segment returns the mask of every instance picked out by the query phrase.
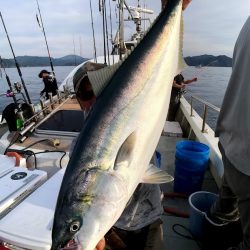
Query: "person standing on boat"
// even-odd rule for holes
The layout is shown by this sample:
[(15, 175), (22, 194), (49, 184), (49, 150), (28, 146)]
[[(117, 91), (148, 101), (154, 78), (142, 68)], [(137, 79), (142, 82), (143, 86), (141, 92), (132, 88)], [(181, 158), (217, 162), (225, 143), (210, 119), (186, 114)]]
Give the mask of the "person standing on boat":
[(97, 94), (95, 93), (87, 75), (87, 71), (92, 71), (100, 69), (106, 66), (107, 65), (103, 64), (92, 63), (89, 62), (84, 64), (84, 66), (79, 68), (76, 72), (74, 76), (73, 81), (74, 88), (76, 95), (76, 97), (81, 108), (84, 113), (84, 119), (86, 119), (94, 104), (96, 100), (96, 96)]
[[(171, 97), (169, 107), (167, 119), (169, 121), (174, 121), (175, 119), (176, 114), (180, 104), (180, 98), (182, 94), (182, 90), (184, 89), (185, 85), (191, 83), (198, 80), (196, 79), (198, 78), (194, 78), (190, 80), (186, 80), (185, 82), (183, 75), (182, 77), (182, 74), (176, 75), (173, 81), (173, 84), (171, 93)], [(182, 6), (182, 10), (185, 10), (189, 4), (192, 0), (183, 0)], [(164, 9), (168, 1), (169, 0), (161, 0), (161, 8)]]
[(250, 16), (243, 27), (236, 42), (233, 55), (232, 73), (229, 82), (221, 108), (214, 136), (219, 137), (219, 148), (221, 152), (224, 166), (224, 174), (222, 184), (219, 193), (219, 198), (210, 210), (211, 219), (215, 218), (223, 223), (224, 222), (236, 221), (240, 218), (243, 234), (243, 241), (236, 247), (229, 248), (239, 250), (250, 250), (250, 108), (250, 70)]
[(53, 96), (57, 94), (57, 90), (58, 88), (57, 83), (55, 78), (51, 73), (44, 69), (38, 75), (38, 77), (43, 79), (44, 85), (44, 89), (40, 92), (40, 96), (42, 96), (45, 92), (46, 99), (49, 99), (49, 93), (52, 93), (52, 97)]
[(191, 83), (197, 81), (197, 77), (194, 78), (189, 80), (185, 80), (182, 74), (179, 74), (174, 77), (172, 88), (170, 100), (169, 108), (168, 112), (167, 121), (174, 121), (177, 112), (180, 104), (180, 99), (182, 95), (186, 85)]

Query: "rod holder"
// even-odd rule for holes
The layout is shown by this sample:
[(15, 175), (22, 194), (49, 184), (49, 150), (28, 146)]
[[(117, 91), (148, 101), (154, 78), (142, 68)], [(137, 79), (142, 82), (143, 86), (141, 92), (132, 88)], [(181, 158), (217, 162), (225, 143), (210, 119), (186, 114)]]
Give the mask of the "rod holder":
[(20, 143), (22, 143), (28, 138), (26, 136), (22, 136), (19, 140)]
[(40, 103), (43, 114), (44, 118), (46, 116), (45, 105), (44, 106), (44, 101), (40, 99)]
[(57, 90), (57, 96), (59, 105), (61, 102), (61, 94), (59, 90)]
[(64, 95), (65, 100), (66, 99), (67, 91), (66, 85), (63, 85)]
[(52, 111), (54, 108), (53, 98), (52, 93), (47, 93), (49, 94), (49, 98)]
[[(28, 105), (31, 107), (32, 112), (32, 116), (36, 115), (35, 114), (35, 110), (34, 105), (32, 102), (31, 104)], [(37, 120), (37, 117), (34, 117), (35, 120)]]
[(32, 131), (33, 131), (35, 124), (35, 122), (30, 123), (28, 126), (27, 126), (21, 131), (18, 133), (22, 136), (24, 136), (27, 132)]

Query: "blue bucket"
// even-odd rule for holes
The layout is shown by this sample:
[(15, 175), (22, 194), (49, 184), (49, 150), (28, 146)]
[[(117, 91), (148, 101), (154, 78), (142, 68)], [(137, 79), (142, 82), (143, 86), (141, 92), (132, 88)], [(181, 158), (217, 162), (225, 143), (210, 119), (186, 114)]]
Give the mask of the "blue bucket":
[(160, 152), (156, 151), (155, 152), (155, 162), (157, 167), (160, 168), (161, 168), (161, 156)]
[(174, 191), (179, 193), (190, 194), (197, 191), (201, 190), (202, 184), (204, 177), (205, 172), (208, 165), (209, 159), (209, 153), (210, 151), (208, 146), (202, 143), (194, 141), (181, 141), (176, 144), (175, 166), (174, 181)]
[(217, 194), (212, 193), (205, 191), (198, 191), (189, 196), (190, 213), (189, 224), (189, 228), (193, 236), (199, 239), (203, 237), (204, 231), (205, 217), (206, 213), (211, 207), (213, 203), (214, 203), (218, 196)]

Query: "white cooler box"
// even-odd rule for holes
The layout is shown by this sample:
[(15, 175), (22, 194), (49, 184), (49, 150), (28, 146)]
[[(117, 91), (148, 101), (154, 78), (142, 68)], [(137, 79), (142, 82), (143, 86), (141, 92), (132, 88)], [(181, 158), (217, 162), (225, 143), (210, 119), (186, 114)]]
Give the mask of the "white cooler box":
[(45, 171), (37, 170), (29, 170), (23, 167), (13, 167), (3, 173), (0, 177), (0, 218), (4, 216), (8, 212), (28, 195), (39, 186), (47, 179), (47, 174)]
[(9, 171), (14, 167), (15, 167), (15, 162), (16, 162), (15, 158), (11, 157), (10, 157), (3, 155), (0, 154), (0, 177)]
[(9, 243), (5, 246), (11, 245), (16, 246), (27, 249), (36, 250), (49, 250), (51, 246), (52, 241), (51, 237), (54, 212), (60, 187), (63, 177), (65, 169), (61, 169), (45, 183), (24, 200), (4, 217), (0, 221), (0, 242)]
[(183, 133), (180, 125), (179, 122), (171, 121), (166, 121), (164, 126), (162, 135), (168, 136), (171, 137), (182, 137), (183, 135)]

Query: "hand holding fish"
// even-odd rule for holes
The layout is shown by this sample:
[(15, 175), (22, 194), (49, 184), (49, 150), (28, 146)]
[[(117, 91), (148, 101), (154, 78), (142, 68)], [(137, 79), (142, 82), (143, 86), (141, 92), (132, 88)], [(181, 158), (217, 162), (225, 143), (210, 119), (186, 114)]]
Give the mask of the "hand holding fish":
[(188, 5), (192, 0), (183, 0), (183, 2), (182, 9), (185, 10), (186, 9)]
[[(183, 0), (182, 9), (185, 10), (186, 9), (188, 5), (192, 0)], [(162, 11), (164, 9), (166, 5), (168, 0), (161, 0), (162, 6)]]
[(104, 250), (105, 248), (105, 240), (103, 237), (98, 243), (94, 250)]

